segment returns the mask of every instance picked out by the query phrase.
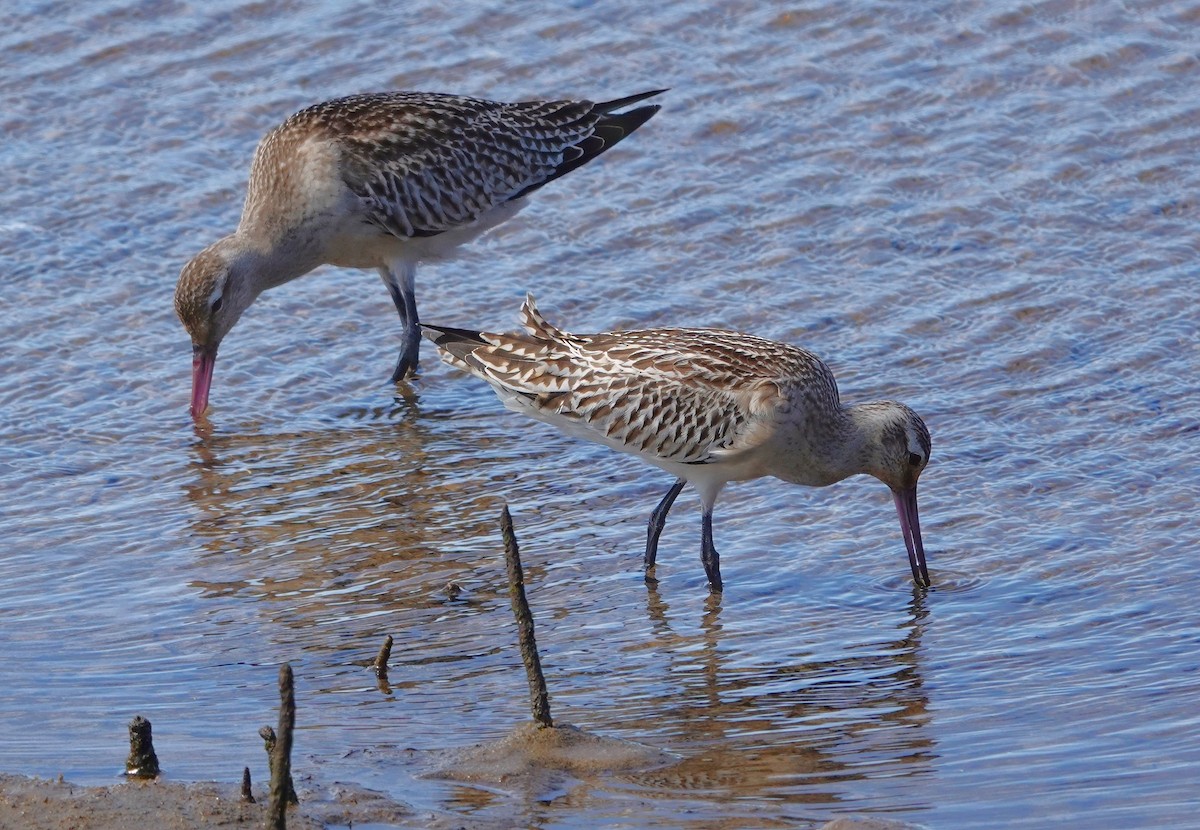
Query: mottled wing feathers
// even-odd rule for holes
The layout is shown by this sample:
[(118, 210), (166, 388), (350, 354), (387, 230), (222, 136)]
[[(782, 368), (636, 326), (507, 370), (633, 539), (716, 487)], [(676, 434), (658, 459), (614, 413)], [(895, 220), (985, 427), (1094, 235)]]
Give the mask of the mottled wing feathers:
[(470, 224), (499, 204), (521, 196), (593, 158), (649, 119), (658, 106), (615, 115), (588, 101), (544, 101), (504, 103), (436, 93), (391, 92), (359, 95), (324, 102), (294, 114), (277, 131), (318, 134), (337, 143), (341, 176), (348, 189), (364, 200), (370, 221), (399, 237), (428, 236)]
[(553, 341), (561, 343), (569, 343), (577, 346), (583, 342), (582, 338), (575, 337), (553, 325), (540, 313), (531, 295), (527, 295), (526, 300), (522, 305), (520, 313), (521, 326), (531, 337), (547, 341)]
[(674, 379), (662, 377), (638, 377), (626, 373), (608, 377), (600, 376), (576, 386), (556, 404), (556, 414), (576, 421), (602, 436), (606, 442), (625, 450), (681, 463), (707, 463), (724, 454), (735, 453), (750, 447), (746, 442), (751, 433), (749, 416), (735, 396), (680, 383)]
[(729, 331), (696, 329), (662, 329), (587, 335), (568, 335), (545, 321), (530, 297), (521, 312), (525, 334), (476, 333), (428, 327), (447, 361), (488, 381), (508, 406), (619, 449), (681, 463), (701, 463), (727, 459), (756, 448), (768, 439), (786, 402), (781, 393), (788, 378), (801, 373), (828, 375), (828, 370), (810, 353), (781, 344)]

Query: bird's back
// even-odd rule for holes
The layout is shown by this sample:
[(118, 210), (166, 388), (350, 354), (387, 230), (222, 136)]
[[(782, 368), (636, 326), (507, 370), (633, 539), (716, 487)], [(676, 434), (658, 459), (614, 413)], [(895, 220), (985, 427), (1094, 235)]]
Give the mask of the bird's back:
[(733, 461), (768, 444), (780, 418), (794, 401), (810, 398), (824, 408), (838, 408), (836, 384), (830, 371), (815, 355), (797, 347), (726, 330), (668, 328), (574, 336), (547, 323), (530, 299), (522, 309), (523, 334), (480, 333), (431, 327), (446, 359), (488, 381), (507, 405), (570, 432), (643, 457), (655, 463), (696, 464)]
[(478, 223), (497, 207), (525, 195), (601, 153), (650, 118), (659, 107), (648, 106), (624, 113), (608, 113), (607, 105), (583, 101), (542, 101), (506, 103), (448, 94), (412, 92), (383, 92), (356, 95), (323, 102), (295, 113), (261, 140), (252, 169), (246, 214), (257, 215), (280, 210), (280, 201), (302, 197), (314, 207), (332, 209), (340, 193), (354, 194), (362, 220), (399, 239), (432, 236)]

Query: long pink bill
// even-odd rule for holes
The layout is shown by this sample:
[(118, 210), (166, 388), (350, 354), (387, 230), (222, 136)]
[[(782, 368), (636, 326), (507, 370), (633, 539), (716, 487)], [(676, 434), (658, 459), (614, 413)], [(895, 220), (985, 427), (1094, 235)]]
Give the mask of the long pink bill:
[(194, 419), (201, 416), (207, 408), (210, 388), (217, 354), (217, 346), (209, 346), (193, 345), (193, 353), (191, 415)]
[(915, 583), (921, 587), (927, 587), (931, 584), (927, 568), (920, 528), (917, 503), (917, 491), (915, 486), (902, 491), (892, 491)]

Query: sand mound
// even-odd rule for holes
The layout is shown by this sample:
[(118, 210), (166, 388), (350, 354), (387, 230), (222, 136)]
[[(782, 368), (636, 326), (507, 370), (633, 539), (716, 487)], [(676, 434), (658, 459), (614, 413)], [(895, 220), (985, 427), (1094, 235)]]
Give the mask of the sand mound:
[(679, 759), (673, 755), (638, 743), (595, 735), (568, 724), (546, 728), (527, 721), (501, 740), (443, 752), (441, 761), (429, 776), (467, 782), (506, 784), (535, 783), (554, 773), (582, 777), (603, 772), (642, 770), (673, 764)]

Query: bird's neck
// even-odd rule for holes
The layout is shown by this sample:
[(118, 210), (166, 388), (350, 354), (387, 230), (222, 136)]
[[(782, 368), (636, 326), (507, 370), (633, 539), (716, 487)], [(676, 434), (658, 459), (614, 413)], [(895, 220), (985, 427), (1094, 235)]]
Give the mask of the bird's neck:
[(246, 290), (255, 297), (264, 290), (281, 285), (307, 273), (321, 263), (314, 249), (302, 240), (289, 240), (275, 241), (244, 233), (240, 230), (227, 238), (232, 272), (238, 274)]
[(845, 407), (838, 405), (836, 410), (822, 413), (818, 416), (806, 415), (790, 429), (781, 432), (781, 438), (788, 446), (776, 456), (779, 469), (771, 471), (775, 476), (791, 483), (813, 486), (828, 486), (851, 476), (868, 472), (871, 447), (879, 429), (878, 419), (868, 406), (853, 406)]

